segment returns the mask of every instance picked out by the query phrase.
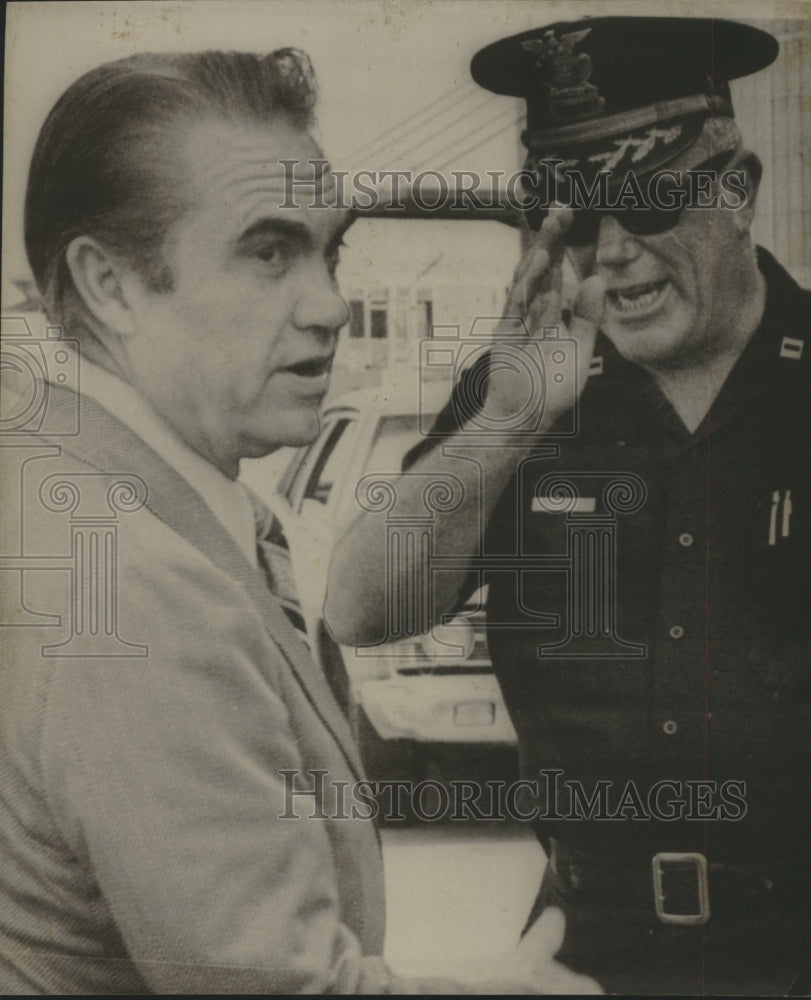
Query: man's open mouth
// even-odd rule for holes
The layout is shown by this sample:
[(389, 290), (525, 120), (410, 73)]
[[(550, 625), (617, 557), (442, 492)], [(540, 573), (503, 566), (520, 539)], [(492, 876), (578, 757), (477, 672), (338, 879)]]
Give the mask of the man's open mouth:
[(611, 303), (619, 312), (628, 313), (641, 312), (655, 305), (669, 284), (669, 279), (666, 278), (658, 281), (639, 284), (620, 289), (614, 289), (607, 291), (607, 297)]
[(319, 377), (329, 372), (332, 362), (332, 355), (324, 357), (308, 359), (286, 366), (284, 371), (303, 377)]

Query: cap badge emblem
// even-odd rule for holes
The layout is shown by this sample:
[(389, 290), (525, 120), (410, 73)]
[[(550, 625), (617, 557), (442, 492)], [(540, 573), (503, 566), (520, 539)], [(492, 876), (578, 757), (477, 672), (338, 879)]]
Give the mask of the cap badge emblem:
[(597, 114), (604, 108), (605, 100), (600, 95), (598, 88), (588, 82), (592, 71), (592, 60), (586, 52), (575, 53), (574, 49), (591, 31), (591, 27), (583, 30), (562, 35), (560, 39), (556, 38), (553, 30), (546, 31), (541, 39), (533, 39), (522, 42), (522, 47), (534, 57), (534, 65), (539, 78), (550, 94), (550, 111), (553, 117), (561, 121), (571, 121)]

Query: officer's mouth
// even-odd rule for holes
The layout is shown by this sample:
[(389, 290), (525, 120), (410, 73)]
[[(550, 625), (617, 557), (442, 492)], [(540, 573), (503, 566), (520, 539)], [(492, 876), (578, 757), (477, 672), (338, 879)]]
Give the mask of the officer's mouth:
[(283, 367), (280, 371), (303, 378), (310, 379), (318, 379), (328, 375), (331, 369), (334, 354), (330, 353), (329, 355), (305, 359)]
[(641, 283), (607, 290), (606, 298), (615, 314), (631, 320), (647, 318), (658, 310), (665, 298), (670, 287), (670, 280), (666, 278), (658, 281)]

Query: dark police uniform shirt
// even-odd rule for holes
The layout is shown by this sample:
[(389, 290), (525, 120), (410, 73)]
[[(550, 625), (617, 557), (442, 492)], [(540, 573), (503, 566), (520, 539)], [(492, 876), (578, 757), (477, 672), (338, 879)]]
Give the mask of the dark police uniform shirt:
[[(572, 438), (545, 436), (507, 484), (483, 536), (483, 558), (515, 555), (509, 569), (480, 569), (470, 583), (488, 582), (488, 639), (491, 657), (517, 732), (523, 777), (538, 782), (542, 832), (586, 849), (699, 851), (718, 861), (788, 861), (806, 856), (803, 828), (808, 826), (809, 642), (809, 541), (811, 293), (803, 291), (768, 253), (759, 250), (759, 264), (768, 284), (763, 320), (700, 427), (690, 434), (645, 370), (622, 359), (602, 335), (579, 408), (579, 432)], [(570, 483), (578, 499), (568, 513), (555, 506), (555, 478)], [(450, 433), (456, 427), (450, 403), (438, 419), (436, 428)], [(433, 443), (425, 440), (406, 459), (408, 465)]]

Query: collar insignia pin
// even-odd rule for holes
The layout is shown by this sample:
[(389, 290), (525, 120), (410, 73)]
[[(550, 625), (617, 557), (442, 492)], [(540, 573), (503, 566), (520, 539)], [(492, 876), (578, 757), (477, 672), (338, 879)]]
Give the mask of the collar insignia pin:
[(780, 357), (796, 360), (800, 360), (803, 352), (804, 343), (801, 339), (784, 336), (782, 340), (780, 351)]

